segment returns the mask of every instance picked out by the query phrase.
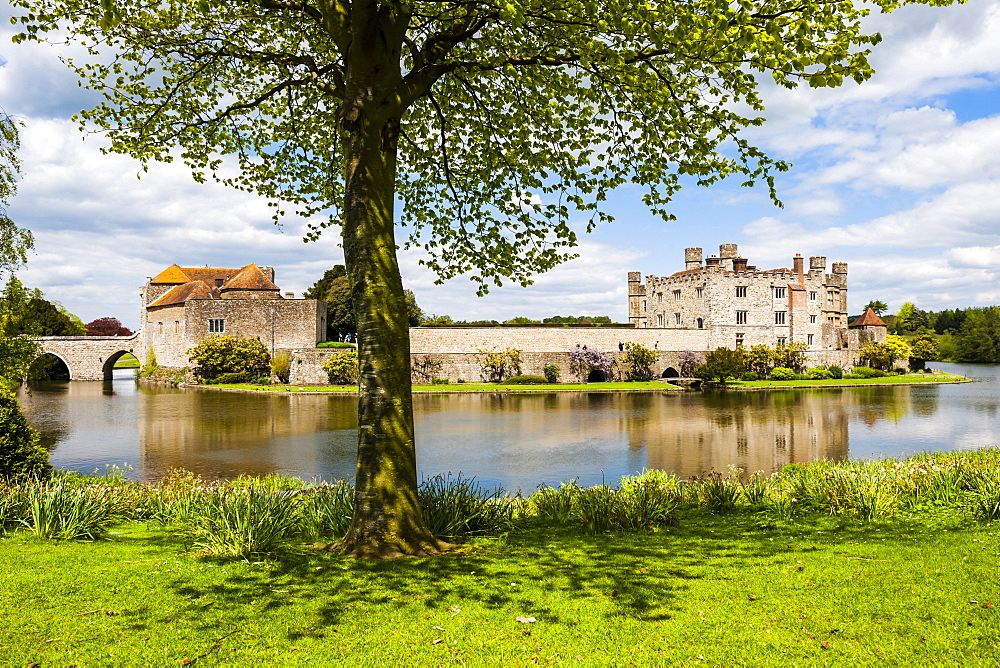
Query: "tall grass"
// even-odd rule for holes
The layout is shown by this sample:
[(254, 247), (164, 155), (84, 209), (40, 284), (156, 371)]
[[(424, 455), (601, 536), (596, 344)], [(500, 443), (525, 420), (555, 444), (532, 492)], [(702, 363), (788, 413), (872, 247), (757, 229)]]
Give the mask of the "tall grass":
[(423, 515), (428, 527), (436, 537), (451, 538), (481, 534), (501, 534), (511, 530), (519, 505), (518, 501), (507, 497), (502, 487), (489, 491), (473, 478), (463, 478), (460, 472), (454, 477), (449, 473), (425, 478), (418, 487), (418, 497)]
[(36, 483), (29, 488), (27, 518), (23, 521), (29, 532), (41, 538), (56, 539), (88, 538), (92, 540), (103, 537), (109, 528), (122, 522), (126, 516), (126, 509), (121, 497), (108, 487), (73, 487), (62, 479), (47, 483)]

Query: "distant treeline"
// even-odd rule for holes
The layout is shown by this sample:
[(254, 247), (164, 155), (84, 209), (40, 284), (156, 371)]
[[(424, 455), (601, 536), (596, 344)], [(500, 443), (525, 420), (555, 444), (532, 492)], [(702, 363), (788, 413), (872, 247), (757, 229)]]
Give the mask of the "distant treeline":
[(942, 356), (960, 362), (1000, 362), (1000, 306), (988, 306), (963, 309), (949, 309), (938, 312), (926, 311), (915, 308), (902, 319), (895, 316), (888, 316), (884, 318), (891, 331), (903, 334), (933, 331), (940, 335), (951, 335), (939, 343)]
[(501, 322), (496, 320), (453, 320), (449, 315), (431, 315), (422, 318), (420, 324), (424, 326), (450, 326), (454, 325), (465, 326), (529, 325), (589, 325), (612, 324), (610, 316), (561, 316), (557, 315), (539, 320), (521, 316)]

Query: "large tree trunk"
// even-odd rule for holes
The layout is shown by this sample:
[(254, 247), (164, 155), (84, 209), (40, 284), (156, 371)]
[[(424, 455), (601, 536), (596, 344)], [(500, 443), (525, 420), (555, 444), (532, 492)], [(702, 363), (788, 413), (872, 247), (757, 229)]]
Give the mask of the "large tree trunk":
[(377, 93), (386, 90), (386, 76), (399, 67), (372, 57), (370, 51), (364, 72), (350, 77), (348, 101), (341, 112), (341, 128), (346, 166), (346, 185), (343, 226), (343, 244), (358, 330), (360, 374), (358, 454), (353, 518), (349, 532), (338, 544), (346, 553), (365, 558), (388, 558), (407, 555), (434, 555), (453, 546), (436, 539), (427, 527), (419, 508), (412, 408), (408, 322), (394, 239), (394, 194), (399, 119)]

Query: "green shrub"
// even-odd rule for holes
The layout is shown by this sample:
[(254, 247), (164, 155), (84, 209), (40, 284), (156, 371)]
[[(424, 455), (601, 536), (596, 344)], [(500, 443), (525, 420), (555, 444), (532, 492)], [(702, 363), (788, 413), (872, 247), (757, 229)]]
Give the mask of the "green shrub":
[(494, 349), (477, 349), (477, 359), (481, 372), (481, 377), (488, 382), (501, 382), (506, 377), (519, 375), (521, 371), (521, 350), (514, 348), (509, 348), (504, 350)]
[(760, 377), (759, 378), (759, 374), (753, 371), (748, 371), (741, 375), (741, 380), (746, 381), (758, 381)]
[(267, 347), (258, 339), (213, 334), (188, 351), (189, 358), (196, 363), (195, 376), (206, 379), (215, 379), (224, 374), (246, 372), (253, 378), (269, 374), (271, 359)]
[(281, 383), (286, 384), (289, 382), (291, 366), (291, 361), (289, 355), (285, 352), (279, 352), (273, 357), (271, 365), (271, 372)]
[(838, 366), (835, 365), (828, 367), (828, 371), (832, 379), (841, 379), (844, 374), (843, 369)]
[(502, 384), (530, 385), (545, 384), (548, 382), (546, 377), (535, 375), (529, 375), (520, 375), (509, 378), (505, 381)]
[(329, 341), (325, 341), (317, 343), (316, 348), (323, 348), (356, 349), (356, 344), (347, 342)]
[(356, 352), (346, 352), (337, 354), (332, 356), (323, 364), (323, 368), (327, 373), (331, 384), (344, 385), (355, 384), (358, 380), (358, 357)]
[(543, 374), (549, 384), (554, 384), (558, 382), (560, 371), (559, 365), (552, 363), (544, 365), (543, 370)]
[(865, 366), (855, 366), (852, 370), (851, 377), (856, 378), (875, 378), (884, 377), (886, 373), (880, 370)]
[(450, 383), (449, 379), (445, 378), (439, 378), (437, 377), (432, 379), (432, 384), (435, 385), (446, 385)]
[(0, 477), (11, 479), (23, 479), (31, 477), (47, 477), (52, 470), (48, 460), (48, 452), (39, 442), (39, 434), (28, 423), (21, 410), (13, 392), (0, 387)]
[(810, 369), (808, 373), (808, 378), (814, 380), (820, 380), (831, 379), (832, 377), (830, 370), (822, 367), (815, 367), (817, 368)]
[(626, 380), (633, 381), (647, 381), (652, 379), (653, 375), (651, 365), (660, 357), (656, 351), (651, 350), (640, 344), (628, 341), (624, 345), (624, 354), (621, 355), (620, 360), (627, 368)]
[(793, 370), (786, 367), (776, 367), (771, 370), (770, 377), (773, 380), (792, 380), (796, 375)]
[(221, 374), (215, 379), (208, 381), (208, 384), (250, 384), (255, 378), (254, 374), (247, 372), (233, 372), (231, 373), (225, 373)]

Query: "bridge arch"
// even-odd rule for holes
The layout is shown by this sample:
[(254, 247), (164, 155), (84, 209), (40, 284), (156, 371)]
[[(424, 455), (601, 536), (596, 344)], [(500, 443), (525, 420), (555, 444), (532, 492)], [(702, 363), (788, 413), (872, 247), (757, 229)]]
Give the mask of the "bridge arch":
[(127, 337), (116, 336), (108, 337), (90, 336), (66, 337), (41, 337), (37, 339), (41, 353), (48, 353), (60, 358), (67, 366), (71, 380), (109, 380), (113, 378), (113, 370), (115, 362), (126, 353), (135, 353), (142, 350), (140, 332)]
[(64, 357), (56, 353), (42, 350), (35, 356), (30, 365), (28, 371), (28, 379), (39, 379), (39, 374), (43, 373), (39, 365), (49, 365), (45, 358), (50, 358), (57, 363), (45, 370), (45, 376), (42, 380), (50, 378), (50, 374), (55, 375), (57, 380), (59, 376), (65, 375), (67, 379), (73, 380), (73, 375), (71, 367)]
[(667, 367), (663, 372), (661, 378), (675, 378), (680, 377), (680, 374), (676, 368), (672, 367)]

